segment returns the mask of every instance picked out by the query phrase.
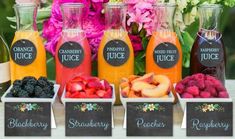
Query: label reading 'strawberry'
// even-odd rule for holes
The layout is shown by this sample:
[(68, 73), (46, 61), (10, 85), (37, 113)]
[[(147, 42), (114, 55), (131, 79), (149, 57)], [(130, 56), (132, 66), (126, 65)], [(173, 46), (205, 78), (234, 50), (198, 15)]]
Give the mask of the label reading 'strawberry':
[(36, 58), (37, 54), (37, 51), (35, 46), (31, 41), (24, 39), (20, 40), (19, 40), (15, 42), (12, 46), (10, 51), (11, 55), (11, 57), (15, 63), (20, 65), (25, 66), (30, 64), (33, 63)]
[(74, 68), (78, 66), (83, 62), (84, 56), (84, 51), (82, 47), (79, 43), (70, 41), (71, 42), (66, 42), (63, 44), (62, 45), (58, 51), (58, 58), (61, 64), (65, 66), (66, 67), (70, 68)]
[(179, 52), (177, 48), (174, 44), (167, 42), (165, 42), (160, 44), (156, 47), (155, 48), (153, 52), (153, 57), (155, 62), (159, 67), (164, 68), (170, 68), (174, 66), (178, 63), (179, 59)]
[(103, 52), (104, 60), (105, 58), (106, 62), (113, 66), (120, 66), (122, 65), (129, 59), (130, 51), (128, 46), (124, 41), (120, 40), (112, 40), (108, 42), (105, 46)]
[(203, 41), (205, 42), (202, 42), (198, 49), (197, 54), (199, 62), (203, 65), (207, 67), (214, 67), (221, 64), (221, 63), (224, 59), (224, 51), (222, 47), (222, 45), (215, 41), (207, 41), (209, 42)]

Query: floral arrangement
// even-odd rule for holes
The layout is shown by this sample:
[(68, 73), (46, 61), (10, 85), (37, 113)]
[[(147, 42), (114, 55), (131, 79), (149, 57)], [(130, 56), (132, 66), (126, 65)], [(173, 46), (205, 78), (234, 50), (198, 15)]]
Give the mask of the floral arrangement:
[(16, 111), (24, 112), (35, 111), (43, 111), (43, 108), (37, 104), (35, 103), (21, 103), (13, 107), (13, 110)]
[(212, 111), (224, 112), (224, 107), (223, 107), (218, 104), (208, 104), (204, 103), (206, 104), (196, 106), (195, 109), (195, 111), (206, 112), (214, 112)]
[(74, 110), (77, 110), (82, 112), (91, 111), (103, 111), (103, 107), (102, 107), (95, 103), (83, 103), (79, 105), (75, 105), (74, 108)]
[(146, 112), (161, 111), (165, 111), (165, 107), (162, 106), (157, 103), (156, 104), (150, 103), (143, 103), (145, 104), (136, 106), (136, 110), (142, 112)]

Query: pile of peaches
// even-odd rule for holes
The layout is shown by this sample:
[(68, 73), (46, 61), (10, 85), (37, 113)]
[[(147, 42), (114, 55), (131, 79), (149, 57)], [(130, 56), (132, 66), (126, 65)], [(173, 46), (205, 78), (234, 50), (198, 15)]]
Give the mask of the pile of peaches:
[(140, 97), (147, 98), (168, 98), (168, 95), (171, 89), (171, 84), (170, 80), (167, 76), (163, 75), (156, 75), (153, 73), (148, 73), (141, 77), (140, 76), (132, 75), (127, 78), (122, 78), (120, 85), (120, 90), (123, 97), (128, 98), (142, 98)]

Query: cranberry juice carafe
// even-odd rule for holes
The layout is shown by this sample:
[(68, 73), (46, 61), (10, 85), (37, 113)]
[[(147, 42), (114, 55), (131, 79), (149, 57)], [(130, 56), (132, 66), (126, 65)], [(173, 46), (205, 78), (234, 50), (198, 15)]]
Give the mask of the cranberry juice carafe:
[(110, 2), (106, 5), (105, 10), (105, 18), (106, 28), (99, 47), (98, 52), (98, 74), (99, 78), (104, 79), (115, 85), (116, 97), (116, 104), (120, 104), (119, 89), (119, 84), (122, 77), (127, 77), (130, 75), (134, 74), (134, 54), (132, 45), (129, 37), (125, 27), (126, 21), (125, 23), (126, 15), (126, 7), (123, 3), (119, 2)]
[(182, 77), (182, 51), (180, 43), (178, 38), (175, 32), (174, 31), (173, 23), (173, 19), (175, 11), (175, 5), (173, 4), (157, 4), (156, 7), (155, 11), (156, 15), (155, 20), (156, 26), (155, 24), (156, 29), (153, 34), (151, 38), (147, 47), (146, 54), (146, 73), (153, 72), (156, 74), (163, 74), (167, 76), (168, 76), (172, 83), (176, 83), (180, 81)]
[(84, 76), (90, 76), (91, 74), (91, 51), (83, 29), (82, 28), (82, 17), (83, 5), (80, 3), (66, 3), (61, 5), (61, 9), (63, 17), (63, 27), (62, 34), (59, 41), (57, 45), (56, 54), (56, 82), (61, 85), (58, 95), (61, 97), (66, 82), (79, 75)]
[(222, 39), (222, 35), (219, 31), (219, 23), (222, 10), (222, 6), (214, 4), (208, 5), (201, 5), (199, 8), (200, 26), (198, 34), (197, 32), (197, 37), (194, 43), (191, 53), (191, 64), (190, 66), (191, 74), (200, 73), (208, 74), (217, 77), (223, 84), (225, 81), (225, 50)]
[(36, 22), (37, 10), (37, 6), (34, 4), (29, 3), (25, 3), (23, 4), (16, 4), (14, 7), (16, 15), (17, 23), (17, 30), (14, 37), (10, 50), (10, 63), (11, 77), (11, 81), (13, 82), (17, 79), (21, 79), (26, 76), (32, 76), (36, 78), (38, 78), (41, 76), (47, 76), (46, 71), (46, 51), (43, 42), (37, 29)]

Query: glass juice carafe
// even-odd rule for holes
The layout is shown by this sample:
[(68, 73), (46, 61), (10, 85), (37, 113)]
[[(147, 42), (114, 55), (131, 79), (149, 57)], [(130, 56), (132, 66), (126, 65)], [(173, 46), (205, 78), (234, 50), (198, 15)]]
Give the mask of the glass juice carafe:
[(84, 31), (82, 27), (82, 20), (83, 4), (79, 3), (66, 3), (61, 5), (61, 9), (63, 18), (63, 25), (62, 34), (59, 41), (57, 45), (56, 54), (55, 59), (56, 57), (56, 82), (61, 85), (58, 95), (61, 97), (66, 82), (70, 80), (76, 76), (90, 76), (91, 74), (91, 51)]
[(106, 3), (105, 12), (105, 18), (106, 28), (102, 39), (98, 50), (98, 74), (99, 78), (104, 79), (105, 79), (109, 82), (114, 84), (115, 85), (116, 97), (116, 104), (120, 104), (119, 89), (119, 84), (122, 77), (127, 77), (130, 75), (134, 74), (134, 54), (132, 45), (129, 37), (125, 27), (126, 13), (126, 7), (123, 3), (119, 2), (111, 2), (107, 4)]
[(45, 48), (39, 33), (37, 30), (36, 22), (37, 10), (37, 6), (34, 4), (16, 4), (14, 7), (16, 15), (17, 23), (17, 30), (14, 37), (11, 48), (10, 49), (10, 63), (11, 77), (11, 81), (13, 82), (17, 79), (21, 79), (26, 76), (32, 76), (38, 78), (41, 76), (47, 76), (46, 71), (46, 53)]
[(175, 5), (173, 4), (159, 4), (155, 5), (155, 15), (156, 13), (155, 20), (155, 31), (150, 39), (146, 52), (146, 73), (153, 72), (156, 74), (160, 74), (168, 76), (172, 83), (176, 83), (181, 80), (182, 76), (182, 49), (178, 38), (176, 33), (174, 31), (173, 23), (173, 19), (175, 11)]
[(200, 73), (208, 74), (213, 76), (217, 78), (223, 83), (225, 82), (225, 50), (222, 39), (222, 35), (219, 31), (219, 23), (222, 10), (222, 6), (215, 4), (208, 4), (206, 5), (202, 5), (199, 7), (199, 11), (200, 23), (199, 32), (197, 33), (197, 37), (193, 45), (191, 53), (191, 61), (190, 68), (191, 74)]

